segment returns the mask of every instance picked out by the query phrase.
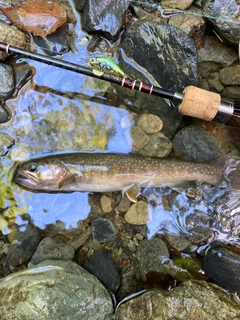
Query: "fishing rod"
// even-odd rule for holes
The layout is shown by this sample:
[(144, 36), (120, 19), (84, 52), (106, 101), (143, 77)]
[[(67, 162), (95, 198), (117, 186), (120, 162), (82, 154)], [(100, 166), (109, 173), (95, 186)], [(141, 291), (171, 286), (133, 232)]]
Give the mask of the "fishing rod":
[(219, 21), (228, 23), (233, 24), (240, 24), (240, 22), (238, 21), (234, 21), (230, 19), (227, 19), (210, 15), (196, 12), (191, 12), (193, 11), (179, 9), (166, 6), (163, 6), (158, 3), (154, 3), (152, 4), (147, 2), (136, 0), (129, 1), (133, 4), (138, 5), (142, 5), (142, 6), (151, 8), (153, 10), (158, 10), (162, 18), (169, 18), (174, 15), (177, 14), (185, 14), (192, 15), (198, 17), (202, 17), (207, 19)]
[(133, 79), (130, 79), (127, 75), (121, 76), (123, 77), (113, 75), (104, 71), (103, 72), (83, 66), (50, 57), (40, 54), (18, 48), (6, 43), (0, 42), (0, 51), (10, 54), (20, 54), (28, 58), (44, 63), (77, 73), (114, 83), (131, 90), (136, 90), (148, 94), (168, 99), (178, 104), (178, 110), (181, 114), (205, 120), (240, 128), (240, 101), (232, 101), (222, 98), (219, 94), (198, 88), (194, 86), (189, 86), (184, 89), (183, 93), (179, 93), (163, 89), (156, 86)]

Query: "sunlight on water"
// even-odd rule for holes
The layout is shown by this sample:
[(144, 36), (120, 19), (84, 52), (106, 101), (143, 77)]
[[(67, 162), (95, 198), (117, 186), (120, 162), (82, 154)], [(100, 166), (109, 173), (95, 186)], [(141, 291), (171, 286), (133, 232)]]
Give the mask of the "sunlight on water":
[(212, 231), (208, 238), (209, 241), (215, 239), (230, 242), (239, 242), (239, 235), (240, 231), (239, 227), (240, 201), (240, 192), (226, 190), (204, 184), (200, 189), (194, 189), (199, 193), (195, 198), (189, 197), (187, 191), (182, 190), (180, 195), (174, 190), (167, 188), (158, 188), (152, 191), (148, 199), (152, 217), (151, 221), (147, 223), (149, 239), (157, 233), (180, 235), (186, 236), (191, 240), (193, 233), (198, 228), (207, 228)]

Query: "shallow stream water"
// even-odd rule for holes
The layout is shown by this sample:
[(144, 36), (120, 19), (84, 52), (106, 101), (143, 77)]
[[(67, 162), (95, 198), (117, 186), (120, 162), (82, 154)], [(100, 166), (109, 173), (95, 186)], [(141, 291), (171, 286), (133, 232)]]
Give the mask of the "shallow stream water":
[[(78, 237), (83, 225), (86, 231), (95, 218), (102, 217), (113, 220), (120, 234), (123, 229), (121, 241), (132, 244), (135, 234), (151, 239), (158, 234), (164, 234), (172, 247), (181, 253), (181, 248), (188, 248), (186, 254), (201, 254), (214, 239), (239, 246), (240, 224), (240, 192), (220, 188), (196, 181), (179, 187), (145, 188), (139, 198), (148, 203), (148, 212), (151, 219), (146, 225), (146, 233), (142, 232), (144, 226), (133, 226), (124, 221), (124, 214), (116, 209), (124, 193), (112, 193), (106, 195), (112, 198), (112, 212), (106, 214), (101, 210), (100, 195), (77, 192), (69, 193), (45, 193), (26, 190), (14, 183), (13, 177), (18, 165), (22, 162), (40, 156), (77, 151), (127, 154), (134, 151), (130, 135), (130, 127), (123, 125), (124, 120), (132, 113), (118, 96), (116, 88), (109, 83), (21, 57), (10, 57), (6, 62), (19, 65), (27, 63), (34, 69), (34, 75), (17, 95), (5, 101), (12, 119), (0, 125), (0, 131), (14, 137), (15, 143), (6, 154), (0, 158), (0, 231), (5, 235), (9, 235), (14, 224), (23, 232), (29, 220), (42, 230), (43, 237), (51, 235), (51, 226), (53, 231), (53, 236), (61, 237), (66, 241)], [(110, 53), (115, 58), (118, 49), (110, 47), (107, 41), (102, 40), (102, 46), (92, 53), (87, 50), (91, 37), (80, 29), (80, 17), (76, 14), (76, 25), (71, 25), (71, 50), (62, 56), (56, 57), (66, 61), (83, 65), (89, 56), (104, 55)], [(85, 253), (90, 255), (95, 249), (90, 242), (80, 259), (86, 258)], [(120, 250), (116, 240), (116, 246), (111, 244), (108, 249)], [(120, 261), (118, 268), (125, 271), (124, 263)], [(59, 222), (64, 226), (59, 232), (56, 226)], [(38, 46), (34, 47), (38, 53), (44, 53)], [(115, 260), (120, 259), (113, 251)], [(239, 149), (237, 143), (233, 149)], [(102, 247), (97, 243), (96, 248)], [(124, 257), (122, 261), (128, 261)], [(81, 228), (77, 229), (82, 222)]]

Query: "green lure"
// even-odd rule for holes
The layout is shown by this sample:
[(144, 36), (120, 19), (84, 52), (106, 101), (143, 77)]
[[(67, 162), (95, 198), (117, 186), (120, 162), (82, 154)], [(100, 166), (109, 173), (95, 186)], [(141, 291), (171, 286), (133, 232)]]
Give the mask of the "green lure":
[(88, 58), (86, 61), (89, 67), (92, 67), (104, 73), (107, 73), (118, 77), (122, 77), (126, 76), (126, 75), (116, 63), (108, 57), (100, 56), (101, 57), (92, 58)]

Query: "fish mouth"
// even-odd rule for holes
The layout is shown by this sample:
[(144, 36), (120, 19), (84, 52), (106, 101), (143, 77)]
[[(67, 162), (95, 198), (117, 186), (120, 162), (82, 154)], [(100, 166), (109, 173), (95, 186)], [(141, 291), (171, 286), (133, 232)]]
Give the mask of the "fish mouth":
[(33, 176), (29, 176), (29, 175), (25, 173), (17, 172), (14, 177), (14, 181), (19, 184), (28, 187), (32, 187), (37, 186), (41, 183), (40, 182), (37, 178)]

